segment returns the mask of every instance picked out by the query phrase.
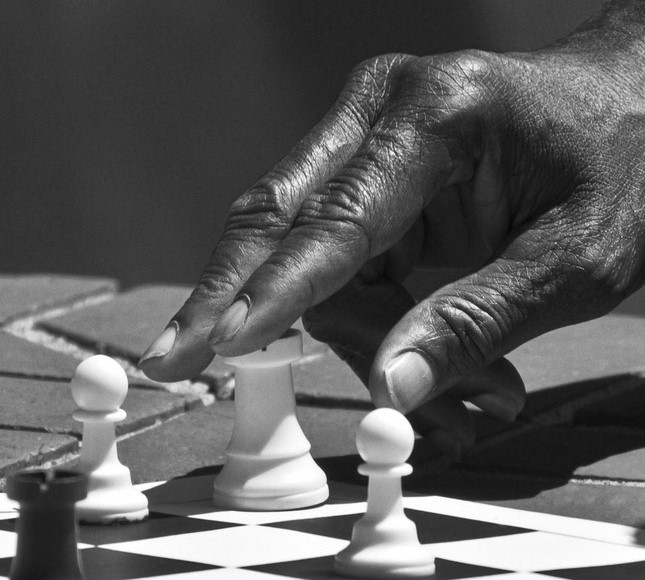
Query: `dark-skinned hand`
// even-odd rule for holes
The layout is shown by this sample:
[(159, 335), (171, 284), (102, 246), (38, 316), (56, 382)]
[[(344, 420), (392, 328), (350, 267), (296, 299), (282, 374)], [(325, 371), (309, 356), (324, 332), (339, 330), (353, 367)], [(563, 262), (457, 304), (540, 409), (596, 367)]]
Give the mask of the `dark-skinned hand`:
[[(392, 406), (408, 413), (417, 431), (454, 459), (475, 435), (465, 400), (496, 417), (512, 421), (525, 403), (522, 378), (503, 355), (544, 332), (603, 315), (645, 282), (645, 3), (630, 0), (616, 3), (562, 42), (534, 53), (498, 54), (473, 51), (426, 57), (396, 54), (377, 57), (356, 67), (332, 109), (282, 162), (257, 182), (232, 205), (226, 229), (194, 293), (143, 357), (140, 366), (154, 380), (177, 380), (197, 375), (216, 354), (231, 356), (251, 352), (275, 340), (301, 316), (313, 336), (330, 344), (367, 384), (376, 406)], [(443, 271), (454, 275), (416, 304), (402, 283), (412, 271), (422, 269), (431, 280)]]

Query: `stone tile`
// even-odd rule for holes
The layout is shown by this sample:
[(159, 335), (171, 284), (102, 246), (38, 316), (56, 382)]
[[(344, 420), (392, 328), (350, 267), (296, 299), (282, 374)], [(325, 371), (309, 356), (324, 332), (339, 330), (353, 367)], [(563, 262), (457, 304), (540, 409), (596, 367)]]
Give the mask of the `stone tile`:
[(645, 370), (645, 348), (642, 339), (645, 334), (645, 317), (611, 314), (597, 320), (560, 329), (539, 337), (520, 347), (507, 356), (515, 364), (523, 378), (529, 395), (525, 412), (525, 416), (534, 416), (548, 410), (556, 412), (559, 406), (563, 414), (571, 413), (578, 406), (595, 398), (600, 400), (616, 389), (620, 390), (637, 374)]
[[(645, 379), (639, 374), (620, 374), (542, 388), (528, 393), (526, 404), (522, 413), (523, 417), (543, 422), (560, 423), (569, 423), (583, 421), (582, 417), (587, 417), (586, 421), (592, 421), (592, 414), (598, 423), (611, 422), (609, 415), (604, 415), (611, 412), (617, 421), (621, 414), (637, 413), (636, 408), (629, 409), (630, 402), (639, 397), (645, 387)], [(606, 404), (612, 400), (611, 408)]]
[[(610, 480), (612, 481), (617, 480), (635, 482), (645, 482), (645, 444), (643, 444), (644, 436), (640, 440), (641, 447), (611, 455), (588, 465), (584, 465), (576, 469), (574, 476), (580, 478), (596, 478)], [(630, 443), (629, 433), (625, 433), (622, 438), (625, 443)], [(631, 441), (638, 440), (636, 434), (632, 433)], [(617, 436), (611, 434), (612, 438)]]
[(219, 401), (210, 406), (194, 410), (186, 414), (179, 415), (150, 430), (142, 432), (118, 442), (118, 451), (121, 462), (129, 467), (134, 482), (143, 482), (164, 480), (183, 475), (210, 465), (221, 465), (224, 461), (224, 451), (230, 439), (233, 427), (233, 413), (229, 416), (217, 411), (216, 407), (233, 405), (231, 401)]
[[(521, 500), (499, 502), (504, 506), (538, 512), (613, 523), (631, 526), (642, 529), (645, 524), (645, 489), (636, 487), (621, 486), (588, 485), (572, 482), (550, 489), (544, 490), (532, 497), (528, 497)], [(638, 542), (644, 545), (645, 539), (641, 535)]]
[[(82, 425), (73, 420), (71, 416), (76, 407), (71, 395), (67, 381), (59, 382), (10, 377), (0, 377), (0, 394), (3, 399), (0, 408), (0, 428), (41, 430), (56, 433), (80, 435), (82, 431)], [(168, 417), (200, 404), (202, 400), (193, 396), (180, 396), (157, 390), (131, 387), (123, 407), (128, 414), (127, 419), (116, 425), (116, 433), (123, 434), (153, 424), (155, 420)]]
[(637, 316), (629, 316), (617, 314), (609, 314), (603, 318), (553, 331), (535, 339), (512, 352), (508, 357), (517, 367), (523, 377), (529, 392), (563, 384), (627, 373), (645, 369), (645, 344), (642, 339), (645, 334), (645, 318)]
[(332, 351), (328, 351), (315, 356), (306, 357), (292, 365), (294, 388), (298, 399), (304, 402), (311, 400), (318, 401), (330, 400), (337, 403), (342, 401), (349, 405), (358, 405), (366, 408), (371, 405), (371, 400), (367, 389), (353, 372), (348, 365), (339, 359)]
[(70, 378), (80, 361), (70, 356), (52, 350), (40, 345), (32, 343), (7, 333), (0, 331), (0, 375), (4, 374), (21, 375), (28, 377), (43, 378)]
[[(139, 481), (154, 481), (179, 476), (201, 468), (221, 464), (225, 461), (225, 451), (233, 429), (235, 411), (232, 401), (218, 401), (212, 405), (169, 420), (153, 430), (141, 432), (118, 443), (120, 460), (130, 468), (133, 478)], [(298, 406), (298, 415), (303, 431), (311, 443), (313, 456), (317, 457), (355, 453), (355, 428), (365, 412), (359, 411)]]
[(37, 466), (60, 457), (68, 453), (75, 452), (78, 448), (78, 440), (74, 437), (67, 435), (21, 431), (0, 428), (0, 479), (0, 490), (4, 489), (4, 478), (16, 471), (29, 467)]
[(621, 303), (613, 312), (616, 314), (623, 314), (630, 315), (645, 316), (645, 286)]
[[(64, 335), (107, 354), (121, 355), (136, 361), (164, 328), (167, 322), (183, 304), (190, 294), (190, 289), (183, 286), (142, 286), (116, 296), (114, 300), (79, 310), (42, 322), (41, 326), (50, 331)], [(224, 365), (219, 359), (215, 359), (204, 374), (219, 382), (231, 376), (231, 369)]]
[(412, 490), (481, 502), (512, 508), (613, 523), (643, 528), (645, 521), (645, 488), (623, 485), (597, 485), (566, 481), (560, 478), (547, 478), (529, 477), (503, 472), (475, 471), (471, 469), (455, 468), (441, 472), (429, 471), (417, 466), (411, 478), (404, 478), (404, 484)]
[(45, 321), (40, 325), (45, 328), (69, 336), (82, 343), (92, 345), (102, 345), (107, 349), (119, 354), (137, 358), (142, 354), (150, 343), (164, 328), (167, 322), (190, 294), (186, 287), (164, 286), (142, 286), (116, 296), (114, 300), (71, 312), (56, 318)]
[(492, 447), (481, 449), (476, 448), (464, 457), (463, 464), (467, 467), (475, 467), (530, 476), (560, 478), (567, 480), (572, 477), (590, 477), (624, 481), (645, 481), (645, 430), (628, 429), (613, 427), (600, 428), (584, 427), (569, 428), (565, 427), (545, 426), (530, 428)]
[(582, 407), (575, 413), (574, 420), (576, 425), (601, 426), (609, 425), (645, 429), (645, 377), (639, 376), (630, 377), (633, 388), (628, 391), (622, 391), (612, 396), (608, 396)]
[(107, 279), (79, 277), (75, 276), (39, 275), (0, 275), (0, 295), (3, 299), (0, 303), (0, 323), (4, 324), (18, 317), (37, 313), (46, 309), (72, 304), (81, 299), (105, 293), (115, 293), (117, 285), (115, 281)]

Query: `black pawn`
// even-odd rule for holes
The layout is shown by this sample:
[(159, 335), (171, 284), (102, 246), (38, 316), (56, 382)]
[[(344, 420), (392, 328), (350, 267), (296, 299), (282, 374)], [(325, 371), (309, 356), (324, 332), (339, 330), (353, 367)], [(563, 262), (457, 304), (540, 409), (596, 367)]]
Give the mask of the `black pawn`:
[(19, 503), (19, 517), (16, 530), (18, 535), (16, 555), (11, 563), (10, 580), (85, 580), (77, 547), (77, 525), (74, 507), (76, 502), (87, 496), (87, 477), (83, 474), (71, 471), (53, 471), (34, 470), (16, 473), (7, 480), (7, 496)]

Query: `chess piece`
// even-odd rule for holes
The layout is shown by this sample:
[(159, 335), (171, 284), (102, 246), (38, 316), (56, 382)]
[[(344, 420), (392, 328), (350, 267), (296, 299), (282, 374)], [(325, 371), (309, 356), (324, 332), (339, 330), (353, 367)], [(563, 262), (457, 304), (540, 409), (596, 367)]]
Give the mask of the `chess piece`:
[(77, 368), (71, 382), (72, 395), (79, 408), (73, 414), (74, 419), (84, 424), (80, 459), (75, 469), (88, 475), (88, 497), (77, 504), (76, 509), (81, 522), (104, 524), (118, 522), (130, 522), (142, 520), (148, 515), (147, 497), (133, 487), (129, 469), (118, 460), (114, 423), (125, 420), (126, 412), (120, 408), (127, 394), (128, 380), (124, 370), (115, 360), (103, 355), (95, 355), (83, 361)]
[(52, 472), (41, 470), (17, 472), (7, 480), (7, 493), (9, 498), (19, 503), (19, 516), (17, 524), (17, 541), (16, 554), (12, 561), (9, 576), (11, 580), (83, 580), (84, 576), (77, 548), (77, 526), (74, 508), (74, 504), (86, 496), (87, 490), (87, 478), (84, 474), (63, 470)]
[(432, 576), (435, 572), (434, 557), (428, 549), (420, 544), (415, 524), (404, 514), (402, 500), (401, 477), (412, 473), (412, 468), (406, 461), (411, 454), (414, 443), (414, 433), (407, 419), (400, 413), (392, 409), (382, 408), (371, 412), (362, 421), (357, 430), (357, 448), (365, 463), (359, 466), (359, 472), (369, 477), (366, 513), (354, 526), (350, 544), (336, 556), (335, 565), (337, 572), (349, 576), (369, 578), (408, 578)]
[(291, 367), (291, 362), (302, 356), (302, 334), (292, 328), (281, 338), (260, 351), (243, 356), (226, 358), (225, 362), (235, 367), (235, 422), (232, 436), (226, 451), (227, 460), (222, 470), (215, 478), (213, 498), (217, 506), (245, 510), (286, 510), (306, 507), (322, 503), (329, 497), (326, 475), (314, 461), (310, 453), (310, 444), (298, 423)]

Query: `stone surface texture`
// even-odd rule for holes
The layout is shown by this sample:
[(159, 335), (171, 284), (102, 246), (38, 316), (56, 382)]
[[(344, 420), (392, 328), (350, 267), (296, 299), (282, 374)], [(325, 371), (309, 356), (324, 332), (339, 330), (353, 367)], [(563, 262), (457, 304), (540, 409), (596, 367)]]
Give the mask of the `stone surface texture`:
[[(234, 424), (235, 410), (231, 399), (232, 371), (216, 358), (203, 374), (177, 385), (150, 382), (136, 369), (136, 361), (188, 296), (191, 289), (181, 286), (145, 286), (121, 292), (112, 280), (42, 275), (0, 277), (0, 488), (8, 474), (26, 467), (54, 465), (72, 466), (77, 461), (83, 428), (70, 417), (74, 409), (68, 381), (79, 361), (94, 353), (112, 354), (123, 364), (130, 377), (130, 391), (123, 406), (128, 417), (116, 426), (121, 460), (130, 467), (135, 482), (165, 479), (221, 465)], [(509, 506), (640, 526), (645, 520), (645, 292), (641, 292), (602, 319), (548, 333), (508, 355), (524, 377), (528, 394), (526, 408), (514, 423), (505, 424), (475, 412), (478, 439), (458, 463), (450, 463), (419, 440), (410, 488)], [(337, 476), (356, 481), (355, 427), (371, 406), (368, 391), (328, 347), (305, 335), (305, 355), (292, 366), (300, 421), (316, 457)]]

